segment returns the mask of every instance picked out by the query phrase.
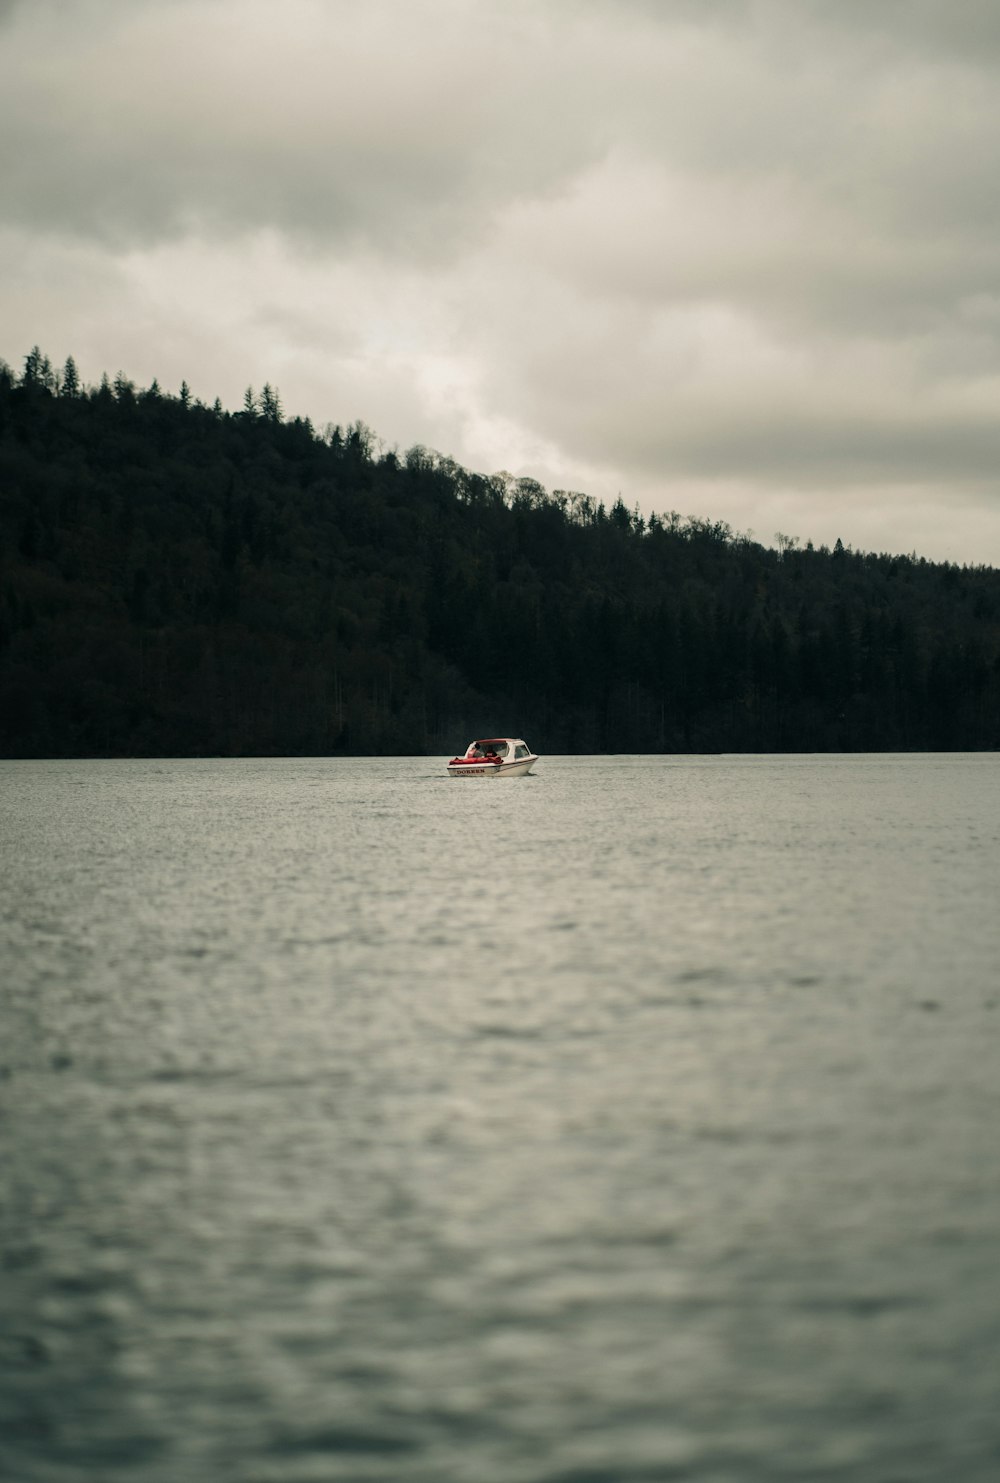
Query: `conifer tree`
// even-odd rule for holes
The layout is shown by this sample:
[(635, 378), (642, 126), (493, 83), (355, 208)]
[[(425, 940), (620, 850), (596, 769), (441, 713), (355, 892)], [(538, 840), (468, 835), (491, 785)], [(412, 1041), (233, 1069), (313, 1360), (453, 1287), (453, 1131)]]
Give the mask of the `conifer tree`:
[(37, 343), (30, 350), (24, 361), (24, 372), (22, 378), (22, 385), (26, 388), (40, 387), (43, 383), (44, 370), (43, 370), (45, 359)]
[(66, 360), (61, 377), (60, 395), (69, 398), (79, 397), (81, 388), (77, 367), (73, 356), (69, 355)]
[(282, 409), (277, 388), (272, 388), (269, 383), (265, 383), (261, 393), (260, 406), (261, 415), (265, 421), (277, 423), (282, 421)]

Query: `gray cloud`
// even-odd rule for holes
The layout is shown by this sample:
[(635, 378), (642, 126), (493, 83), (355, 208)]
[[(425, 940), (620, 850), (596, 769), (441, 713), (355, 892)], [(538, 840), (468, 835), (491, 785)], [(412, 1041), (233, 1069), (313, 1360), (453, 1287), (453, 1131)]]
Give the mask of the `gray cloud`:
[(991, 51), (1000, 55), (1000, 18), (993, 0), (956, 0), (944, 7), (936, 0), (881, 0), (875, 5), (845, 5), (842, 0), (714, 0), (707, 6), (704, 0), (560, 0), (567, 14), (584, 10), (601, 15), (607, 22), (629, 11), (669, 30), (682, 26), (771, 37), (779, 48), (802, 42), (813, 50), (832, 36), (843, 35), (855, 52), (875, 41), (890, 47), (894, 55), (931, 52), (937, 58), (943, 53), (980, 58)]
[[(540, 128), (539, 105), (547, 80), (535, 43), (538, 26), (524, 10), (519, 23), (442, 2), (419, 10), (378, 0), (364, 7), (288, 5), (278, 14), (273, 7), (167, 0), (158, 6), (90, 8), (66, 21), (43, 8), (0, 61), (1, 106), (18, 139), (0, 177), (7, 216), (23, 224), (111, 239), (152, 240), (192, 228), (238, 231), (273, 224), (321, 242), (362, 239), (399, 252), (443, 251), (491, 211), (496, 199), (545, 188), (596, 152), (601, 128), (575, 100)], [(312, 33), (303, 47), (302, 26)]]
[(967, 530), (987, 532), (1000, 563), (997, 408), (1000, 392), (1000, 111), (1000, 12), (991, 0), (909, 0), (855, 8), (828, 0), (559, 0), (542, 8), (525, 0), (368, 1), (84, 0), (75, 5), (0, 3), (0, 137), (0, 269), (6, 319), (30, 345), (50, 323), (68, 348), (138, 375), (196, 379), (195, 356), (229, 396), (248, 380), (280, 379), (286, 403), (321, 419), (363, 416), (393, 441), (426, 441), (481, 467), (493, 461), (583, 488), (589, 479), (662, 508), (701, 498), (743, 500), (740, 527), (761, 527), (753, 508), (801, 500), (801, 528), (834, 520), (838, 500), (855, 521), (879, 499), (905, 550), (916, 505), (897, 491), (920, 489), (920, 531), (934, 532), (930, 510), (961, 500)]

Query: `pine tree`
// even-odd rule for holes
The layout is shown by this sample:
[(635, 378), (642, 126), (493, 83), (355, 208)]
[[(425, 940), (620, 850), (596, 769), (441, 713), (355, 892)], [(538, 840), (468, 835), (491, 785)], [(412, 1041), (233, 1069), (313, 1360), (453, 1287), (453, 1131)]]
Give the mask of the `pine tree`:
[(268, 422), (277, 423), (282, 421), (282, 409), (277, 388), (272, 388), (269, 383), (265, 383), (261, 394), (260, 409), (263, 419)]
[(79, 397), (81, 389), (78, 371), (73, 355), (68, 355), (62, 373), (60, 395), (67, 398)]
[(22, 385), (26, 388), (40, 387), (43, 383), (43, 371), (44, 357), (37, 343), (29, 352), (24, 361), (24, 372), (22, 378)]

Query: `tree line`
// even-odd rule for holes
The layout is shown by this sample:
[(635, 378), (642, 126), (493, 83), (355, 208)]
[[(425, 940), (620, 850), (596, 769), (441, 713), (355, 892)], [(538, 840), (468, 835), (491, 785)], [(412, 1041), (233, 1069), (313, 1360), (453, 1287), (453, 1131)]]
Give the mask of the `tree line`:
[(141, 390), (123, 375), (86, 388), (71, 357), (59, 371), (36, 346), (17, 373), (0, 362), (0, 756), (451, 753), (475, 734), (523, 733), (540, 751), (769, 751), (994, 749), (1000, 746), (1000, 572), (779, 539), (775, 550), (710, 520), (634, 510), (503, 474), (482, 475), (422, 447), (387, 451), (363, 423), (315, 429), (308, 419), (286, 416), (276, 388), (249, 389), (238, 412), (153, 385)]

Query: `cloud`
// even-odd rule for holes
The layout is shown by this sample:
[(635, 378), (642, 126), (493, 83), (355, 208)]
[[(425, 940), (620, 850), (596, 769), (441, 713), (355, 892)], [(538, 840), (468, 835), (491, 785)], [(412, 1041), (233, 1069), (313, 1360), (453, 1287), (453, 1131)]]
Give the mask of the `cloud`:
[(19, 147), (8, 156), (2, 183), (7, 217), (27, 225), (117, 240), (151, 241), (193, 230), (237, 232), (272, 225), (320, 244), (363, 241), (403, 256), (422, 250), (443, 251), (490, 215), (497, 196), (542, 189), (593, 151), (595, 132), (579, 107), (539, 129), (538, 105), (546, 80), (537, 45), (538, 24), (527, 9), (514, 6), (509, 19), (489, 5), (482, 11), (447, 0), (416, 8), (374, 0), (362, 7), (294, 0), (279, 9), (257, 0), (168, 0), (156, 6), (96, 7), (65, 20), (43, 6), (5, 51), (0, 89), (9, 123), (17, 126)]
[(1000, 382), (999, 10), (978, 0), (851, 7), (825, 0), (656, 0), (480, 0), (287, 1), (281, 8), (259, 0), (37, 0), (30, 6), (0, 5), (0, 133), (15, 144), (0, 157), (0, 236), (6, 333), (74, 351), (96, 376), (105, 366), (237, 401), (246, 382), (278, 381), (287, 407), (323, 421), (363, 417), (393, 443), (425, 442), (478, 467), (506, 467), (570, 487), (729, 518), (739, 527), (850, 535), (842, 517), (899, 549), (960, 534), (966, 558), (1000, 560), (997, 405)]

